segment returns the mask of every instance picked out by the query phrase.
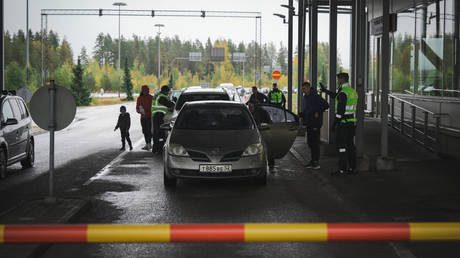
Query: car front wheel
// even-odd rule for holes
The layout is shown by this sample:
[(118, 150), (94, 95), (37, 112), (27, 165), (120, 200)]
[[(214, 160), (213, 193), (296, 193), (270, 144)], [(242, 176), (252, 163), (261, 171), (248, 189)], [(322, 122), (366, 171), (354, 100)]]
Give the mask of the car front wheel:
[(177, 184), (177, 178), (167, 176), (166, 172), (166, 168), (164, 168), (164, 186), (167, 188), (172, 188), (176, 186)]
[(34, 145), (31, 141), (28, 143), (27, 150), (27, 157), (23, 160), (21, 162), (22, 168), (29, 168), (33, 167), (34, 163), (35, 156), (34, 149)]
[(4, 179), (6, 177), (7, 173), (7, 163), (6, 154), (4, 150), (2, 149), (0, 149), (0, 179)]

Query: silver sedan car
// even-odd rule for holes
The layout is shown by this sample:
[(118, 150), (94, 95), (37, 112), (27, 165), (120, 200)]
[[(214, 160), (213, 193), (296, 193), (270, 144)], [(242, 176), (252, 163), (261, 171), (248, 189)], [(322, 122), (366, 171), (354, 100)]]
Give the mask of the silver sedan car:
[(280, 158), (288, 152), (296, 137), (298, 127), (297, 116), (281, 108), (268, 105), (258, 106), (256, 111), (260, 113), (256, 116), (244, 104), (228, 101), (200, 101), (185, 104), (172, 127), (168, 124), (163, 125), (164, 129), (171, 131), (164, 147), (164, 183), (166, 187), (172, 187), (176, 185), (177, 179), (196, 178), (204, 179), (209, 178), (215, 179), (224, 178), (253, 178), (257, 184), (267, 185), (268, 159)]

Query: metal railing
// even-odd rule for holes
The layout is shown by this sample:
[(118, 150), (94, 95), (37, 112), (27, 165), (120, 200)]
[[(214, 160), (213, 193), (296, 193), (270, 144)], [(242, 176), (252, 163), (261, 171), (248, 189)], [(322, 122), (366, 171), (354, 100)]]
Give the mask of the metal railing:
[(440, 120), (442, 114), (436, 113), (403, 99), (402, 99), (390, 94), (389, 96), (390, 102), (389, 125), (393, 128), (422, 146), (432, 151), (439, 152), (439, 137), (441, 118)]

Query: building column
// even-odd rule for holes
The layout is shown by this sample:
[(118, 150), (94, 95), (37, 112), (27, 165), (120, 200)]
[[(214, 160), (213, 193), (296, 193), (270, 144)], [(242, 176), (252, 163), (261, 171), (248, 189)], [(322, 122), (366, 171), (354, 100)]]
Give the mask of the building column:
[[(337, 89), (336, 85), (337, 63), (337, 0), (329, 0), (329, 7), (330, 11), (329, 16), (329, 74), (329, 90), (335, 93)], [(329, 102), (330, 104), (328, 115), (328, 143), (331, 144), (334, 142), (333, 132), (333, 128), (335, 120), (335, 98), (330, 98)]]
[(317, 0), (310, 0), (309, 9), (309, 66), (309, 79), (312, 87), (317, 88), (318, 60), (318, 5)]
[[(453, 89), (456, 90), (460, 90), (460, 79), (459, 81), (460, 75), (460, 23), (460, 2), (458, 1), (454, 1), (454, 17), (455, 21), (454, 26), (454, 32), (455, 36), (454, 37), (455, 55), (454, 72)], [(460, 96), (460, 94), (456, 93), (455, 94), (456, 97)]]
[(1, 26), (2, 30), (0, 42), (0, 52), (1, 56), (0, 67), (0, 78), (1, 88), (2, 92), (5, 88), (4, 82), (4, 69), (5, 71), (4, 58), (5, 54), (4, 49), (4, 0), (0, 0), (1, 1), (0, 6), (1, 22)]
[(365, 85), (364, 81), (366, 76), (365, 72), (366, 60), (367, 60), (366, 56), (362, 51), (367, 48), (367, 18), (365, 8), (365, 0), (354, 0), (353, 8), (355, 8), (353, 20), (353, 33), (352, 37), (354, 38), (352, 48), (354, 64), (351, 77), (352, 77), (353, 85), (358, 93), (357, 118), (356, 141), (357, 153), (360, 158), (363, 154), (364, 121), (365, 111), (364, 113), (365, 105)]
[(288, 65), (287, 69), (288, 83), (288, 110), (292, 111), (292, 100), (293, 82), (292, 78), (293, 70), (293, 19), (294, 11), (291, 7), (293, 6), (293, 0), (289, 0), (288, 4), (290, 7), (288, 11)]
[(390, 84), (390, 30), (390, 5), (389, 1), (382, 1), (383, 13), (383, 30), (381, 44), (381, 85), (381, 151), (381, 158), (388, 158), (388, 99)]
[(304, 55), (305, 49), (305, 0), (299, 0), (298, 11), (298, 79), (297, 77), (298, 81), (297, 104), (297, 112), (300, 113), (301, 109), (301, 85), (303, 84), (304, 80), (304, 61), (305, 53)]

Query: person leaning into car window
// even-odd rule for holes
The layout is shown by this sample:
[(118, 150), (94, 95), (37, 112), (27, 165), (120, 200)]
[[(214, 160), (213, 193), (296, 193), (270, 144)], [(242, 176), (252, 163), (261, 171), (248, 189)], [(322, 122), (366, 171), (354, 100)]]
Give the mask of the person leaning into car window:
[(262, 124), (263, 123), (270, 123), (270, 116), (265, 110), (261, 108), (256, 106), (254, 103), (250, 102), (248, 102), (248, 107), (257, 125), (258, 126)]
[(268, 103), (269, 101), (267, 97), (263, 93), (259, 92), (257, 87), (255, 86), (253, 86), (252, 89), (252, 93), (247, 103), (249, 104), (250, 103), (257, 104)]
[(164, 132), (160, 130), (160, 126), (164, 123), (164, 118), (165, 114), (172, 111), (175, 105), (175, 103), (169, 100), (168, 93), (169, 95), (170, 89), (168, 86), (165, 85), (161, 87), (160, 93), (156, 96), (152, 102), (152, 106), (151, 111), (152, 115), (153, 135), (153, 143), (152, 152), (157, 153), (161, 151), (160, 141), (159, 141), (162, 136), (164, 139)]

